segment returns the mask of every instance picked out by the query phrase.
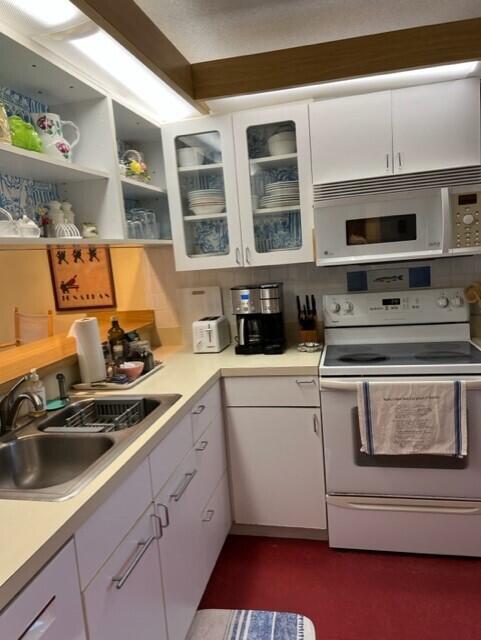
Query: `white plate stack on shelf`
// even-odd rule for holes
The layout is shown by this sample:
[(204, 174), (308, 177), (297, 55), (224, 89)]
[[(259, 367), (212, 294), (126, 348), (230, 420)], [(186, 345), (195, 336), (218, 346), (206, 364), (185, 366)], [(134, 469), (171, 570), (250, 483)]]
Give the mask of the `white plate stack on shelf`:
[(189, 209), (196, 215), (207, 215), (220, 214), (225, 212), (225, 197), (224, 192), (220, 189), (205, 189), (190, 191), (188, 194)]
[(286, 208), (299, 206), (300, 201), (299, 190), (299, 181), (280, 181), (267, 184), (265, 188), (265, 196), (260, 198), (260, 208), (275, 208), (282, 207)]

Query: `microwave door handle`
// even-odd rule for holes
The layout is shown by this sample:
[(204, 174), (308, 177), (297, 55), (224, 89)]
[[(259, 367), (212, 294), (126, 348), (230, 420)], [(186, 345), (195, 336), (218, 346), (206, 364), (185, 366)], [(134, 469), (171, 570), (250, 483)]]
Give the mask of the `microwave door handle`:
[(451, 221), (453, 214), (451, 209), (449, 189), (447, 188), (441, 188), (441, 212), (442, 216), (441, 231), (441, 249), (443, 254), (448, 253), (451, 248), (454, 248), (454, 244), (452, 234), (452, 226)]
[(241, 317), (239, 323), (239, 345), (244, 346), (245, 344), (245, 337), (244, 333), (245, 319), (244, 317)]

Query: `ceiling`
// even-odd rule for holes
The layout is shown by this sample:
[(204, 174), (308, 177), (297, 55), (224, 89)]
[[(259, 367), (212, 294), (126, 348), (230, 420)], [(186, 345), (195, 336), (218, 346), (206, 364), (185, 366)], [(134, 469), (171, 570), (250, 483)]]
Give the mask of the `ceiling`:
[(481, 16), (481, 0), (207, 0), (134, 0), (191, 63), (261, 52), (424, 25), (472, 18)]

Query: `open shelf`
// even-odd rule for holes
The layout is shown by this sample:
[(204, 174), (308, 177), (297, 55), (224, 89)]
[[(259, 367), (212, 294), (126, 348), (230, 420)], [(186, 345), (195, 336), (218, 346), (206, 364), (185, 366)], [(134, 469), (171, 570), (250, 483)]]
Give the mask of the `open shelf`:
[(196, 221), (213, 219), (226, 218), (228, 214), (224, 213), (218, 213), (216, 214), (206, 214), (194, 215), (184, 216), (182, 220), (194, 222)]
[(166, 195), (166, 190), (150, 183), (142, 182), (131, 177), (121, 176), (121, 180), (124, 196), (129, 199), (134, 199), (151, 198), (157, 195)]
[(289, 166), (292, 164), (297, 164), (297, 153), (293, 153), (289, 154), (285, 154), (273, 156), (269, 156), (258, 158), (251, 159), (250, 163), (254, 165), (259, 165), (263, 168), (269, 168), (276, 167), (280, 165), (285, 166)]
[(30, 248), (45, 248), (49, 246), (62, 245), (97, 245), (120, 246), (168, 246), (172, 245), (172, 240), (164, 239), (120, 239), (84, 238), (4, 238), (0, 237), (0, 250), (8, 250), (18, 248), (24, 250)]
[(201, 171), (222, 170), (224, 165), (221, 163), (212, 163), (208, 164), (196, 165), (192, 166), (178, 167), (178, 173), (185, 173)]
[(300, 211), (300, 205), (295, 205), (293, 206), (287, 206), (268, 208), (259, 208), (253, 211), (255, 215), (268, 215), (272, 214), (272, 215), (285, 212), (293, 212)]
[(110, 176), (107, 172), (89, 168), (51, 157), (46, 154), (31, 151), (16, 147), (8, 143), (0, 142), (0, 173), (51, 183), (81, 182), (94, 179), (106, 180)]

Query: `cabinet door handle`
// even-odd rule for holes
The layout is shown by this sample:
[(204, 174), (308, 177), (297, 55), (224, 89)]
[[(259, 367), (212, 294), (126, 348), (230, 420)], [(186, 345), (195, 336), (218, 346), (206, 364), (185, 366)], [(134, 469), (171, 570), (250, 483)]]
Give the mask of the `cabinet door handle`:
[(251, 252), (249, 247), (246, 247), (245, 254), (246, 258), (246, 262), (249, 266), (251, 263)]
[(202, 405), (198, 405), (198, 407), (194, 410), (192, 411), (192, 415), (200, 415), (206, 408), (206, 406), (201, 404)]
[(162, 503), (157, 503), (158, 508), (162, 508), (164, 517), (165, 519), (165, 524), (159, 516), (159, 518), (160, 524), (162, 529), (163, 529), (167, 528), (170, 524), (170, 519), (169, 510), (167, 506)]
[(241, 266), (241, 252), (239, 247), (236, 247), (235, 253), (236, 257), (236, 261), (237, 265)]
[(184, 479), (180, 486), (175, 493), (171, 494), (170, 496), (174, 501), (178, 502), (182, 497), (191, 482), (195, 476), (198, 470), (194, 470), (185, 474)]
[(138, 542), (137, 549), (131, 561), (125, 570), (121, 575), (113, 577), (112, 581), (115, 585), (117, 589), (121, 589), (124, 585), (152, 543), (156, 539), (153, 535), (148, 538), (148, 540), (143, 542)]
[(398, 163), (398, 168), (401, 169), (402, 169), (402, 156), (401, 152), (399, 152), (397, 153)]
[(319, 433), (319, 423), (318, 419), (317, 414), (313, 414), (313, 429), (315, 434), (318, 435)]
[(390, 154), (388, 153), (386, 153), (386, 171), (390, 172)]
[(23, 632), (20, 637), (23, 640), (40, 640), (49, 629), (55, 621), (57, 619), (55, 613), (55, 606), (56, 596), (54, 595), (36, 617)]
[(202, 452), (206, 450), (208, 446), (209, 442), (204, 440), (205, 441), (201, 441), (199, 445), (195, 450), (199, 452)]
[(311, 385), (315, 385), (316, 383), (317, 382), (313, 379), (309, 380), (300, 380), (296, 379), (296, 384), (298, 384), (300, 386)]
[(202, 520), (202, 522), (210, 522), (213, 518), (215, 514), (215, 510), (207, 510), (206, 515)]
[(158, 532), (154, 537), (157, 539), (161, 539), (163, 535), (163, 531), (161, 518), (158, 515), (154, 514), (151, 517), (153, 521), (156, 525), (156, 528)]

